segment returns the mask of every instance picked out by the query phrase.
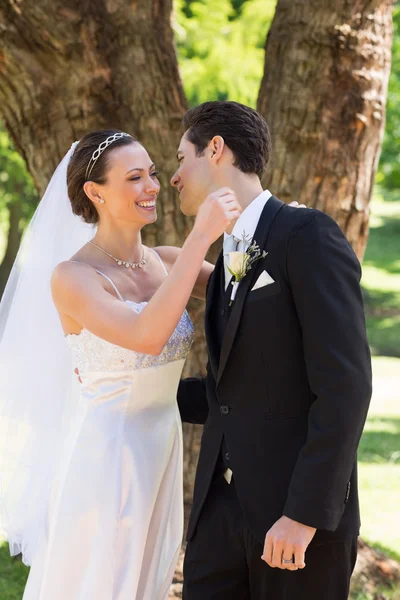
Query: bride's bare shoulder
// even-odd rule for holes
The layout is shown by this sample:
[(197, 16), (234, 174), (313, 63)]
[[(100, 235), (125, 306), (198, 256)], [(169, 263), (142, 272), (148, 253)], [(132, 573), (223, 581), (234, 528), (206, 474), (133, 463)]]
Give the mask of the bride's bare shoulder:
[(92, 266), (80, 261), (68, 260), (60, 263), (53, 269), (51, 280), (51, 288), (53, 293), (62, 292), (64, 293), (68, 290), (72, 291), (86, 282), (94, 276), (95, 276), (95, 271)]
[(69, 277), (80, 274), (83, 272), (92, 272), (94, 271), (93, 267), (86, 263), (82, 261), (70, 260), (59, 263), (53, 270), (53, 275), (57, 278)]

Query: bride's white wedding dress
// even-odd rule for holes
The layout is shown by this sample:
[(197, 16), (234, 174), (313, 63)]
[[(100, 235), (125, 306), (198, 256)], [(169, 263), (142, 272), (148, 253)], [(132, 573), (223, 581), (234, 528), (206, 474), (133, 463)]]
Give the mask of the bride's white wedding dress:
[[(84, 330), (78, 335), (68, 335), (67, 340), (82, 378), (81, 397), (84, 409), (68, 442), (53, 490), (47, 525), (33, 560), (23, 600), (166, 600), (181, 546), (183, 525), (182, 442), (180, 417), (176, 401), (177, 389), (185, 360), (193, 340), (193, 326), (186, 311), (161, 354), (157, 357), (138, 353), (113, 345)], [(147, 303), (124, 302), (139, 314)], [(112, 281), (108, 278), (120, 299), (124, 301)]]

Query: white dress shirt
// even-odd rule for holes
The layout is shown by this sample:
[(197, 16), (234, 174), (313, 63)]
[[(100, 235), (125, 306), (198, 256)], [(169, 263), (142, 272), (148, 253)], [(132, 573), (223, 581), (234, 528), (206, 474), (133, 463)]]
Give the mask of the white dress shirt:
[[(272, 195), (269, 190), (265, 190), (251, 202), (241, 214), (236, 223), (233, 229), (232, 234), (238, 243), (237, 251), (244, 252), (246, 251), (253, 237), (261, 215), (266, 203)], [(249, 241), (245, 244), (243, 244), (243, 236), (247, 237)], [(230, 234), (224, 233), (224, 239), (228, 238)], [(225, 280), (225, 288), (227, 288), (229, 281)]]

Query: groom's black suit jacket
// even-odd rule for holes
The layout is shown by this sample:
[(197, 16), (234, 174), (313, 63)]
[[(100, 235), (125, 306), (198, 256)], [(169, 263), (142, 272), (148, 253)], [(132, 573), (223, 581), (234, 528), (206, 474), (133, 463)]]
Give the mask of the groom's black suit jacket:
[[(371, 370), (360, 284), (361, 269), (353, 250), (335, 222), (321, 211), (290, 208), (272, 196), (266, 203), (253, 239), (269, 254), (256, 263), (240, 285), (233, 305), (229, 310), (229, 291), (225, 294), (223, 259), (221, 254), (208, 284), (205, 323), (209, 359), (206, 379), (189, 378), (180, 381), (178, 401), (183, 422), (205, 424), (195, 485), (193, 507), (188, 530), (188, 540), (194, 535), (198, 519), (221, 455), (221, 443), (228, 450), (237, 493), (248, 527), (262, 545), (269, 528), (283, 515), (318, 529), (313, 543), (345, 538), (359, 534), (356, 454), (371, 395)], [(252, 292), (252, 287), (264, 269), (275, 282)]]

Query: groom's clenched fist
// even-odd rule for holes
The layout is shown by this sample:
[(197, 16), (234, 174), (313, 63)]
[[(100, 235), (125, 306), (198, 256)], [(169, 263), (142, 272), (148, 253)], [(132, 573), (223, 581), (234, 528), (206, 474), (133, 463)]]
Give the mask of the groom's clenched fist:
[(267, 533), (262, 558), (270, 567), (291, 570), (301, 569), (305, 567), (305, 552), (316, 532), (316, 529), (300, 523), (283, 515), (271, 528)]

